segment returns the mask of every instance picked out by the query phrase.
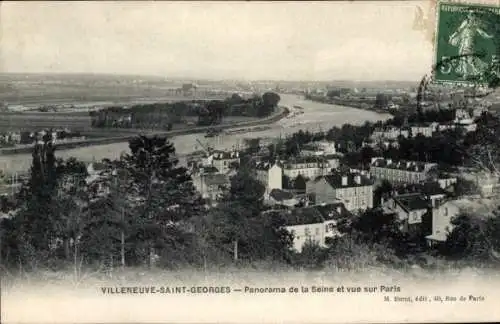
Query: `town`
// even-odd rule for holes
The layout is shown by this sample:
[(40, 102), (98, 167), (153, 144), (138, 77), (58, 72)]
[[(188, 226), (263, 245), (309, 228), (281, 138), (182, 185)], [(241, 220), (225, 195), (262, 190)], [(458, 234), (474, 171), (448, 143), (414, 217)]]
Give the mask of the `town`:
[[(66, 138), (81, 135), (67, 130), (15, 133), (5, 134), (6, 142), (29, 143), (34, 151), (31, 171), (17, 185), (16, 190), (2, 196), (2, 262), (34, 262), (35, 256), (19, 244), (18, 235), (29, 236), (22, 244), (41, 247), (46, 259), (53, 263), (74, 261), (103, 264), (110, 267), (144, 264), (172, 267), (218, 264), (250, 264), (259, 260), (288, 266), (314, 269), (330, 265), (342, 270), (384, 264), (393, 267), (435, 267), (440, 263), (498, 262), (498, 242), (494, 235), (499, 229), (497, 211), (500, 187), (496, 158), (500, 152), (496, 142), (500, 121), (492, 112), (491, 104), (471, 102), (462, 93), (462, 97), (438, 108), (396, 110), (394, 101), (381, 106), (372, 98), (370, 109), (378, 106), (392, 111), (393, 117), (385, 121), (343, 126), (315, 132), (307, 130), (275, 138), (252, 138), (240, 147), (225, 150), (215, 149), (197, 140), (201, 151), (189, 155), (184, 166), (180, 165), (173, 145), (165, 135), (138, 135), (129, 141), (130, 152), (115, 160), (106, 159), (87, 163), (71, 158), (64, 161), (57, 158), (57, 146)], [(129, 111), (105, 108), (90, 115), (121, 119)], [(158, 109), (139, 111), (144, 121), (158, 122)], [(269, 114), (279, 106), (279, 94), (267, 91), (276, 97), (267, 109)], [(220, 113), (208, 123), (215, 126), (223, 118)], [(308, 95), (309, 90), (302, 95), (308, 100), (323, 100)], [(47, 212), (47, 218), (38, 218), (40, 209)], [(410, 98), (406, 103), (410, 108), (416, 104)], [(39, 233), (41, 228), (47, 229), (45, 236)]]

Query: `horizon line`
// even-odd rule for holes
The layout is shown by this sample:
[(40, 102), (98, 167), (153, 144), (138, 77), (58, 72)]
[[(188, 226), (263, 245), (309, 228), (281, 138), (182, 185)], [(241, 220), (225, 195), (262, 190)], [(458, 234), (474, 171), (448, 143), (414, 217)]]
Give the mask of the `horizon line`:
[(0, 75), (50, 75), (54, 76), (63, 75), (69, 76), (70, 75), (101, 76), (126, 77), (135, 77), (158, 78), (166, 80), (181, 80), (204, 81), (226, 81), (249, 82), (281, 82), (285, 83), (302, 82), (315, 82), (319, 83), (332, 82), (414, 82), (418, 83), (420, 80), (387, 79), (371, 80), (349, 79), (301, 79), (292, 79), (288, 80), (282, 79), (269, 79), (265, 78), (261, 79), (231, 78), (202, 78), (183, 76), (173, 76), (169, 77), (157, 74), (131, 74), (113, 73), (75, 72), (0, 72)]

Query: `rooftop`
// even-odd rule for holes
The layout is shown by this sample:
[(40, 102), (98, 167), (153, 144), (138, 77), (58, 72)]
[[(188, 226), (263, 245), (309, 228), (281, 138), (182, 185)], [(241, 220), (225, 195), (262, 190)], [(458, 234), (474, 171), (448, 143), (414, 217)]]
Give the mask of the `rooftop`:
[(261, 170), (266, 171), (270, 169), (274, 164), (278, 164), (280, 167), (280, 164), (278, 163), (273, 163), (269, 161), (263, 161), (256, 163), (256, 167), (255, 165), (256, 170)]
[(429, 207), (430, 207), (429, 201), (428, 201), (419, 193), (412, 193), (410, 194), (406, 194), (397, 196), (393, 198), (405, 211), (425, 210)]
[(284, 216), (286, 226), (291, 226), (312, 224), (323, 223), (324, 219), (321, 213), (316, 209), (312, 207), (305, 207), (303, 208), (297, 208), (285, 211), (282, 215)]
[(350, 212), (347, 211), (343, 203), (335, 203), (331, 204), (319, 205), (291, 209), (287, 208), (275, 209), (265, 212), (268, 214), (281, 215), (285, 221), (285, 226), (292, 226), (323, 223), (328, 220), (337, 220), (352, 216)]
[(211, 185), (218, 185), (220, 186), (229, 184), (230, 182), (227, 176), (222, 174), (208, 174), (204, 176), (204, 178), (205, 184), (210, 186)]
[(204, 166), (200, 168), (200, 173), (207, 174), (214, 173), (218, 173), (219, 171), (216, 167), (212, 166)]
[(269, 195), (275, 200), (278, 201), (289, 200), (294, 198), (294, 195), (291, 193), (290, 192), (278, 189), (272, 189)]
[(346, 209), (344, 204), (340, 202), (338, 203), (334, 203), (318, 205), (312, 206), (317, 210), (318, 210), (325, 220), (333, 219), (337, 219), (335, 220), (346, 218), (352, 216), (352, 214)]
[(428, 170), (433, 167), (435, 167), (438, 165), (435, 163), (429, 163), (418, 161), (404, 161), (406, 160), (393, 161), (389, 159), (377, 158), (372, 161), (371, 166), (374, 167), (396, 169), (415, 172), (421, 172), (425, 170)]
[(372, 180), (365, 176), (361, 174), (357, 173), (342, 173), (338, 172), (333, 174), (319, 177), (314, 180), (316, 182), (324, 178), (328, 184), (334, 188), (351, 187), (369, 186), (373, 184)]
[(288, 169), (292, 168), (296, 168), (298, 164), (326, 164), (326, 162), (322, 157), (316, 156), (301, 156), (299, 157), (295, 157), (286, 161), (283, 165), (284, 168)]
[(397, 190), (398, 194), (420, 193), (426, 195), (430, 196), (439, 195), (447, 195), (447, 192), (443, 189), (441, 187), (438, 182), (426, 182), (422, 184), (409, 184)]
[(212, 152), (212, 155), (215, 160), (232, 159), (238, 159), (239, 157), (239, 152), (235, 151), (221, 151), (217, 150)]

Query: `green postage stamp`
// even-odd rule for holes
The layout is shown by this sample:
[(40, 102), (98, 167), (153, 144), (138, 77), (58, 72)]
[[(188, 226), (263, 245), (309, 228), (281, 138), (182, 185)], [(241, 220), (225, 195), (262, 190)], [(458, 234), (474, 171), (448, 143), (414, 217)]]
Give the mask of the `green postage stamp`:
[(434, 81), (443, 83), (478, 84), (494, 87), (499, 86), (493, 83), (497, 82), (499, 77), (500, 33), (500, 6), (494, 6), (458, 3), (444, 3), (438, 3), (437, 12), (437, 25), (436, 32)]

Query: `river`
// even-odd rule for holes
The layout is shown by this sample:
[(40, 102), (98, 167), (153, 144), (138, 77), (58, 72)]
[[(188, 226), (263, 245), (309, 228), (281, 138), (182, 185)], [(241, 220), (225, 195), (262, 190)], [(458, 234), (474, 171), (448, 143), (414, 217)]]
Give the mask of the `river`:
[[(281, 94), (280, 105), (292, 108), (296, 106), (302, 107), (304, 113), (291, 118), (285, 118), (270, 126), (268, 130), (256, 132), (235, 134), (205, 139), (204, 134), (196, 134), (177, 136), (172, 139), (177, 153), (181, 156), (202, 148), (196, 142), (196, 138), (205, 145), (218, 149), (226, 149), (243, 144), (243, 139), (251, 137), (276, 137), (296, 132), (301, 129), (315, 131), (321, 130), (325, 131), (334, 126), (340, 126), (345, 123), (354, 124), (361, 124), (367, 121), (373, 122), (390, 118), (390, 114), (383, 114), (341, 106), (314, 102), (306, 100), (301, 96), (286, 94)], [(85, 162), (98, 161), (104, 158), (117, 159), (122, 152), (128, 151), (128, 142), (77, 148), (58, 152), (57, 156), (63, 158), (74, 157)], [(29, 169), (32, 158), (30, 154), (17, 154), (19, 155), (0, 156), (0, 167), (5, 173), (23, 172)]]

